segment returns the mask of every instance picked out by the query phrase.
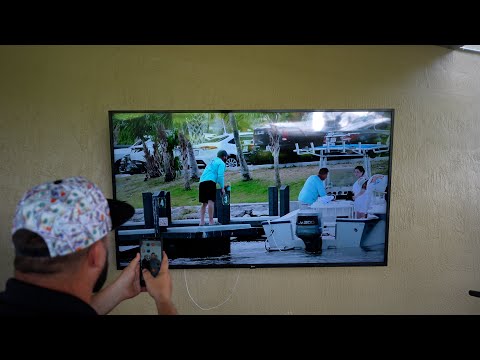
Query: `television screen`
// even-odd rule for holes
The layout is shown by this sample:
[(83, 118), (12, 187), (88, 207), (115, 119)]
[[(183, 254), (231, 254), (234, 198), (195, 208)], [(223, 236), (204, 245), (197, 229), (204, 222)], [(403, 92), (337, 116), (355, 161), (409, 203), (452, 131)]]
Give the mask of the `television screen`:
[(110, 136), (114, 198), (130, 203), (137, 209), (132, 219), (115, 232), (117, 269), (123, 269), (138, 252), (140, 239), (161, 239), (171, 268), (341, 266), (383, 266), (387, 265), (393, 114), (393, 109), (348, 110), (173, 111), (109, 111)]

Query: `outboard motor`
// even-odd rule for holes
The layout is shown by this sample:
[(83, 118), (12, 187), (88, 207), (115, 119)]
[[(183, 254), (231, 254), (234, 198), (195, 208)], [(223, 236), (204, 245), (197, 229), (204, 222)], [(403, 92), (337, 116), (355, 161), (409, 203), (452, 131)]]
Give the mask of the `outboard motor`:
[(321, 214), (313, 210), (302, 210), (297, 213), (296, 228), (296, 236), (300, 238), (304, 242), (305, 246), (305, 251), (315, 253), (322, 253), (322, 231)]

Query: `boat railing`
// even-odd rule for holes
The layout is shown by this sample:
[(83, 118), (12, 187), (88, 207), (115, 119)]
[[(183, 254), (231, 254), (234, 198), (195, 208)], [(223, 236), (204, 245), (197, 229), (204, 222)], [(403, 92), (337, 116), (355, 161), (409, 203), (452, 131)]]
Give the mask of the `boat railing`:
[(295, 150), (292, 150), (299, 155), (308, 154), (323, 157), (330, 155), (331, 156), (353, 156), (357, 155), (359, 156), (363, 156), (367, 155), (370, 151), (374, 153), (381, 153), (390, 151), (388, 144), (376, 143), (378, 144), (363, 144), (360, 142), (356, 144), (347, 144), (343, 140), (341, 145), (332, 145), (327, 141), (326, 145), (319, 146), (315, 146), (313, 142), (311, 142), (309, 147), (301, 148), (299, 147), (298, 143), (295, 143)]

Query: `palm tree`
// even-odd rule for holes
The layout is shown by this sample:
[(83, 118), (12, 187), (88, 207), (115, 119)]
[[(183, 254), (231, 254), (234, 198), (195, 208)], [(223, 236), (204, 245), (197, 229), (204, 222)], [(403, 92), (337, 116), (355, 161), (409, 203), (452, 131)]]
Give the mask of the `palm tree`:
[(170, 182), (176, 179), (176, 175), (174, 170), (173, 172), (173, 158), (172, 153), (173, 147), (172, 142), (174, 141), (168, 139), (165, 129), (162, 123), (157, 123), (157, 137), (159, 153), (161, 160), (163, 169), (165, 173), (165, 177), (164, 182)]
[[(162, 135), (159, 136), (159, 126), (161, 125), (162, 129), (171, 129), (173, 126), (173, 120), (172, 113), (121, 113), (114, 116), (115, 124), (114, 132), (118, 124), (119, 129), (116, 136), (125, 140), (132, 141), (141, 140), (144, 153), (146, 173), (146, 179), (158, 177), (162, 175), (162, 168), (166, 168), (164, 171), (167, 179), (176, 178), (171, 176), (173, 166), (173, 149), (176, 144), (176, 137), (169, 137), (165, 134), (166, 144), (160, 144)], [(147, 139), (153, 140), (153, 154), (151, 154), (146, 144)], [(157, 151), (160, 146), (163, 151)], [(164, 155), (166, 157), (165, 162), (163, 159)]]
[(146, 171), (145, 180), (146, 182), (150, 178), (160, 177), (162, 174), (160, 167), (160, 163), (158, 153), (158, 144), (154, 143), (153, 146), (153, 154), (150, 154), (145, 142), (142, 142), (142, 144), (145, 156), (146, 163), (145, 164)]
[[(195, 182), (199, 182), (199, 171), (194, 152), (192, 144), (190, 140), (190, 131), (192, 128), (189, 122), (193, 117), (188, 117), (185, 122), (181, 123), (179, 126), (184, 137), (186, 142), (188, 157), (188, 167), (190, 171), (190, 180)], [(180, 137), (179, 140), (180, 143)]]
[(132, 118), (124, 125), (124, 129), (131, 134), (132, 134), (135, 139), (139, 139), (141, 140), (144, 152), (144, 156), (146, 161), (146, 180), (149, 178), (155, 178), (161, 176), (159, 168), (159, 164), (155, 160), (155, 154), (150, 154), (146, 144), (148, 137), (152, 137), (156, 123), (157, 119), (155, 117), (149, 116), (151, 114), (141, 114), (139, 116)]
[(204, 141), (204, 134), (207, 130), (209, 121), (209, 114), (205, 113), (194, 113), (186, 118), (184, 125), (187, 129), (184, 132), (189, 134), (189, 140), (195, 144), (200, 143)]
[(181, 161), (183, 169), (184, 185), (184, 189), (187, 190), (191, 190), (190, 183), (188, 167), (188, 149), (187, 142), (186, 138), (182, 132), (181, 131), (178, 135), (179, 142), (181, 154)]
[(279, 163), (280, 141), (280, 133), (277, 126), (272, 123), (270, 125), (269, 140), (270, 138), (269, 146), (274, 160), (275, 180), (275, 185), (278, 189), (281, 187), (281, 183), (279, 169)]
[(198, 182), (200, 178), (199, 176), (199, 172), (197, 163), (195, 157), (193, 147), (189, 139), (186, 136), (186, 143), (187, 147), (189, 164), (190, 168), (190, 179), (195, 182)]
[(247, 181), (252, 180), (252, 178), (243, 154), (243, 150), (240, 141), (237, 123), (235, 116), (235, 114), (230, 112), (228, 115), (229, 117), (229, 122), (232, 128), (236, 147), (237, 151), (237, 159), (240, 165), (242, 177), (243, 177), (243, 181)]
[(114, 146), (118, 144), (119, 138), (120, 129), (123, 127), (124, 127), (124, 121), (120, 120), (118, 121), (114, 121), (112, 124), (113, 129), (112, 133), (113, 139), (113, 144)]

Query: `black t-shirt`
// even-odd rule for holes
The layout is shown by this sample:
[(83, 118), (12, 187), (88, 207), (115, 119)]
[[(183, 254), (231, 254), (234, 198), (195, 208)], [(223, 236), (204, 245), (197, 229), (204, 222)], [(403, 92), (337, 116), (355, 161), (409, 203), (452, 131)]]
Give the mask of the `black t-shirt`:
[(0, 293), (0, 315), (70, 315), (93, 316), (98, 315), (91, 306), (75, 296), (30, 284), (13, 278), (7, 280), (5, 292)]

